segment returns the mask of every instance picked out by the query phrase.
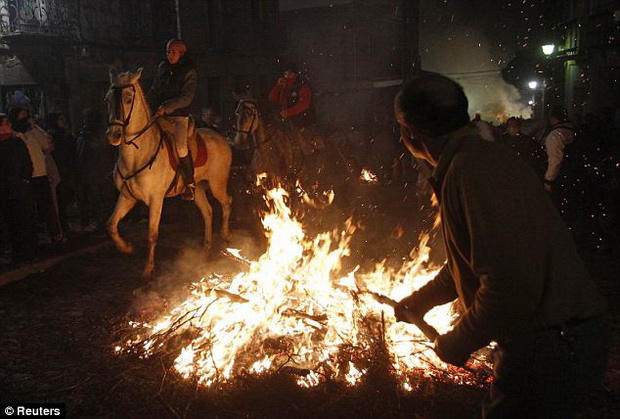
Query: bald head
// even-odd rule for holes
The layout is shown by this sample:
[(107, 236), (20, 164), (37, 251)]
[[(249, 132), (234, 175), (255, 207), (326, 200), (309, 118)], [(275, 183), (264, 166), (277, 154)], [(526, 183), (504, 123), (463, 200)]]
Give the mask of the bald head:
[(187, 47), (183, 41), (177, 38), (172, 38), (174, 39), (169, 40), (166, 47), (166, 54), (169, 64), (176, 64), (180, 59), (187, 51)]
[(468, 101), (461, 86), (453, 80), (438, 74), (426, 74), (415, 78), (405, 84), (396, 97), (395, 104), (405, 120), (423, 134), (431, 138), (452, 132), (468, 124), (469, 120), (468, 107)]

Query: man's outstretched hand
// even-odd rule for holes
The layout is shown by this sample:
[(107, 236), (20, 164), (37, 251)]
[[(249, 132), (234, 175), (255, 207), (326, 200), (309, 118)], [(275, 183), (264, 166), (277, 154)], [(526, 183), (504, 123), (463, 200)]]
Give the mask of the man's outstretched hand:
[(416, 293), (415, 293), (401, 300), (394, 308), (394, 313), (397, 321), (406, 322), (410, 322), (409, 320), (411, 317), (422, 318), (425, 313), (421, 313), (417, 308), (419, 308), (419, 304)]
[(464, 366), (470, 355), (469, 353), (464, 353), (461, 348), (455, 347), (450, 340), (450, 336), (447, 334), (437, 336), (434, 342), (434, 349), (437, 355), (442, 361), (460, 367)]

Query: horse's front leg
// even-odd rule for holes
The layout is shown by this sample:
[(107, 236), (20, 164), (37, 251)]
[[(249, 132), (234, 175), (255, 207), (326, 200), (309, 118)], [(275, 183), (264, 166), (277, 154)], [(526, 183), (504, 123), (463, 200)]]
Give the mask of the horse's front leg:
[(150, 280), (155, 267), (155, 249), (158, 237), (159, 226), (163, 204), (163, 197), (156, 199), (152, 199), (149, 203), (149, 218), (148, 225), (149, 223), (148, 234), (148, 253), (147, 260), (144, 267), (142, 275), (142, 279)]
[(232, 200), (231, 196), (227, 192), (227, 178), (225, 178), (224, 181), (215, 181), (210, 182), (211, 190), (214, 197), (218, 200), (221, 205), (222, 211), (222, 224), (220, 232), (220, 236), (225, 240), (229, 240), (231, 235), (229, 225), (230, 216), (231, 212), (231, 206)]
[(209, 251), (211, 247), (212, 235), (212, 208), (210, 204), (206, 195), (204, 184), (200, 182), (196, 190), (194, 203), (200, 211), (203, 219), (204, 225), (204, 232), (203, 247), (205, 251)]
[(121, 192), (119, 195), (117, 202), (112, 214), (107, 221), (107, 230), (108, 234), (114, 243), (118, 251), (124, 254), (132, 254), (134, 251), (134, 247), (123, 239), (118, 232), (118, 224), (135, 205), (137, 201), (133, 197), (125, 195)]

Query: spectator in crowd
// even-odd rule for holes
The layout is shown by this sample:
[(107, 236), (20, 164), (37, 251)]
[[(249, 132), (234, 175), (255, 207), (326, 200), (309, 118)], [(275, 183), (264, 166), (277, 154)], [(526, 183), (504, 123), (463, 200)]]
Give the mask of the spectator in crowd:
[(75, 139), (68, 128), (68, 122), (64, 113), (60, 112), (52, 112), (48, 115), (47, 122), (48, 133), (51, 137), (53, 141), (53, 149), (52, 156), (56, 163), (60, 177), (60, 181), (56, 188), (58, 204), (58, 212), (61, 225), (64, 233), (67, 234), (70, 230), (68, 219), (68, 209), (76, 202), (75, 185), (75, 166), (76, 146)]
[(427, 74), (414, 79), (404, 86), (395, 99), (395, 110), (403, 141), (410, 152), (433, 165), (431, 182), (438, 200), (448, 261), (433, 280), (398, 303), (394, 311), (398, 320), (409, 321), (422, 318), (432, 307), (458, 299), (461, 315), (452, 330), (435, 338), (434, 349), (441, 360), (457, 366), (464, 365), (472, 352), (494, 341), (498, 344), (494, 353), (494, 379), (483, 403), (482, 413), (484, 418), (571, 418), (580, 411), (589, 396), (602, 381), (608, 356), (609, 327), (604, 314), (606, 305), (580, 258), (577, 249), (562, 220), (550, 201), (534, 172), (512, 155), (482, 139), (478, 131), (469, 124), (468, 101), (461, 86), (449, 78), (435, 74)]
[(116, 160), (116, 150), (105, 141), (105, 126), (103, 113), (96, 109), (88, 108), (83, 113), (83, 125), (77, 139), (76, 154), (76, 177), (78, 185), (78, 191), (81, 224), (84, 231), (104, 234), (107, 219), (111, 212), (113, 203), (113, 186), (111, 180), (111, 176)]
[(536, 171), (538, 175), (542, 178), (542, 161), (546, 160), (542, 155), (539, 145), (534, 138), (523, 134), (521, 130), (521, 119), (516, 117), (510, 117), (506, 122), (505, 127), (505, 131), (498, 143), (506, 146), (531, 167)]
[(215, 110), (211, 107), (204, 107), (201, 112), (201, 116), (200, 120), (197, 124), (197, 128), (206, 128), (211, 129), (217, 132), (221, 132), (220, 123), (219, 117), (215, 114)]
[[(52, 242), (57, 243), (61, 243), (65, 241), (54, 201), (52, 190), (52, 185), (48, 176), (48, 168), (56, 169), (55, 164), (48, 166), (48, 162), (54, 160), (50, 157), (48, 158), (45, 153), (47, 151), (51, 157), (51, 140), (38, 126), (34, 125), (31, 118), (28, 110), (24, 108), (12, 108), (9, 114), (10, 119), (16, 136), (24, 141), (28, 149), (33, 166), (32, 180), (31, 183), (35, 199), (37, 216), (42, 219)], [(52, 173), (52, 178), (58, 178), (57, 170), (56, 173)]]
[(30, 260), (35, 256), (36, 238), (31, 186), (33, 167), (28, 150), (23, 141), (15, 136), (8, 116), (0, 113), (0, 207), (3, 220), (8, 230), (13, 260)]
[(481, 119), (481, 114), (477, 112), (472, 120), (473, 125), (479, 130), (480, 136), (484, 139), (488, 141), (496, 141), (500, 136), (498, 129), (488, 122)]
[(548, 128), (543, 140), (547, 156), (547, 165), (544, 175), (545, 188), (575, 238), (579, 243), (583, 243), (585, 232), (585, 215), (583, 205), (583, 193), (584, 189), (583, 166), (578, 147), (575, 127), (570, 123), (567, 110), (560, 106), (555, 106), (550, 111), (548, 117)]
[(58, 214), (58, 202), (56, 189), (61, 180), (60, 174), (57, 165), (53, 156), (54, 148), (53, 138), (37, 123), (35, 117), (30, 116), (28, 119), (28, 128), (26, 135), (36, 139), (44, 153), (48, 179), (51, 187), (51, 192), (56, 214)]

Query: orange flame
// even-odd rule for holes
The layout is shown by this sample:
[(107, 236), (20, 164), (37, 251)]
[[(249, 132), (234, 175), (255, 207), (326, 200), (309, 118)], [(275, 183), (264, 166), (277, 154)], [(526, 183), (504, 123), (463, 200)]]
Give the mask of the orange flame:
[(361, 170), (360, 177), (360, 181), (363, 183), (374, 184), (378, 184), (379, 182), (378, 177), (374, 174), (366, 167)]
[[(287, 193), (277, 188), (266, 192), (265, 198), (270, 210), (262, 219), (269, 242), (268, 250), (256, 261), (247, 260), (248, 270), (230, 277), (212, 275), (193, 284), (190, 296), (153, 323), (130, 323), (136, 333), (116, 348), (117, 352), (137, 352), (145, 358), (163, 350), (173, 336), (188, 338), (175, 361), (175, 369), (183, 377), (196, 376), (200, 384), (205, 386), (227, 381), (241, 373), (259, 374), (287, 367), (306, 372), (296, 380), (301, 387), (317, 386), (324, 378), (322, 371), (329, 370), (332, 375), (351, 385), (358, 383), (367, 371), (362, 357), (350, 357), (345, 363), (340, 356), (343, 348), (366, 348), (370, 345), (363, 332), (364, 322), (381, 322), (383, 326), (383, 341), (389, 353), (393, 368), (404, 389), (413, 388), (407, 373), (414, 369), (421, 369), (430, 375), (447, 367), (433, 352), (431, 343), (414, 325), (396, 322), (389, 307), (384, 306), (359, 290), (368, 288), (398, 301), (433, 278), (438, 269), (428, 267), (429, 254), (428, 235), (422, 236), (418, 247), (398, 270), (388, 268), (384, 262), (377, 264), (372, 272), (361, 272), (359, 266), (347, 271), (343, 271), (342, 262), (350, 253), (349, 244), (356, 229), (350, 219), (341, 231), (324, 232), (314, 237), (306, 237), (302, 224), (292, 217), (290, 208), (285, 205)], [(447, 304), (430, 311), (424, 318), (442, 334), (450, 329), (455, 316)], [(236, 249), (227, 249), (237, 257), (244, 259)]]

